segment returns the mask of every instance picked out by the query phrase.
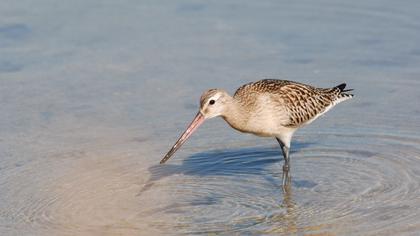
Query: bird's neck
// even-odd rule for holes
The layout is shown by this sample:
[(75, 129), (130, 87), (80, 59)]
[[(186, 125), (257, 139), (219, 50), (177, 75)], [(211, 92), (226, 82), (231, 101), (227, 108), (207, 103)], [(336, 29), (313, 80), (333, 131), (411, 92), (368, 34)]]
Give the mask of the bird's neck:
[(227, 105), (224, 113), (222, 116), (223, 118), (231, 127), (240, 131), (245, 131), (245, 126), (248, 120), (248, 113), (243, 105), (238, 101), (233, 98), (227, 103)]

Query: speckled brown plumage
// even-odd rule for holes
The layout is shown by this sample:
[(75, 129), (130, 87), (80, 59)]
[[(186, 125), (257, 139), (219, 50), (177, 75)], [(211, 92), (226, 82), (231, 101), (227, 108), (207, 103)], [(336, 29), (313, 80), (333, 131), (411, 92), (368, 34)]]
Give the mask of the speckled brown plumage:
[(278, 106), (283, 107), (288, 114), (288, 121), (280, 125), (287, 127), (298, 127), (313, 119), (318, 115), (323, 113), (328, 107), (335, 105), (336, 102), (343, 98), (350, 98), (354, 95), (343, 93), (343, 90), (338, 87), (330, 88), (318, 88), (304, 84), (285, 80), (266, 79), (246, 84), (242, 86), (235, 92), (234, 97), (235, 99), (241, 101), (250, 110), (254, 109), (256, 98), (263, 94), (268, 94), (273, 102)]
[(242, 85), (236, 92), (232, 98), (226, 91), (219, 89), (211, 89), (202, 94), (200, 101), (200, 109), (194, 120), (171, 149), (160, 162), (165, 163), (170, 157), (206, 119), (221, 116), (230, 126), (239, 131), (266, 137), (275, 137), (281, 147), (285, 161), (283, 168), (283, 186), (285, 186), (287, 175), (290, 167), (289, 156), (289, 149), (291, 140), (294, 133), (297, 129), (311, 122), (337, 104), (354, 96), (345, 92), (351, 90), (344, 90), (346, 84), (341, 84), (332, 88), (318, 88), (300, 83), (284, 80), (267, 79)]

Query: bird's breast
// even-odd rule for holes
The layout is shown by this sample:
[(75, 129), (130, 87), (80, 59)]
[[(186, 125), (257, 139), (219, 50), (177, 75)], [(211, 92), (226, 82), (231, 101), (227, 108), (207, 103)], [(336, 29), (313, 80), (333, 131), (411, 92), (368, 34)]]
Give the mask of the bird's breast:
[(241, 115), (232, 116), (228, 116), (224, 117), (231, 127), (241, 132), (251, 133), (258, 136), (269, 137), (275, 136), (283, 130), (283, 124), (286, 124), (288, 120), (287, 114), (282, 106), (272, 101), (269, 96), (259, 96), (252, 105), (247, 107), (241, 110)]

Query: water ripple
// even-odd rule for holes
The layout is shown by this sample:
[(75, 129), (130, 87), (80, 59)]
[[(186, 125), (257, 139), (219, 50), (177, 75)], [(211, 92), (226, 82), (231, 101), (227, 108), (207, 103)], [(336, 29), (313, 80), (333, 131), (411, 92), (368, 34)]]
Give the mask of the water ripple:
[[(415, 207), (419, 202), (420, 185), (417, 180), (420, 172), (419, 161), (420, 151), (418, 147), (419, 139), (400, 136), (373, 134), (363, 134), (364, 139), (363, 144), (357, 141), (361, 135), (329, 133), (326, 139), (334, 139), (338, 137), (349, 143), (344, 149), (336, 141), (328, 145), (297, 143), (293, 146), (292, 163), (292, 186), (290, 192), (282, 193), (280, 184), (282, 159), (278, 148), (251, 148), (215, 151), (199, 153), (188, 157), (179, 165), (154, 166), (150, 168), (151, 178), (146, 186), (152, 187), (153, 183), (165, 181), (164, 185), (154, 185), (153, 188), (170, 188), (177, 203), (164, 207), (158, 214), (171, 214), (175, 220), (169, 223), (172, 227), (180, 227), (181, 232), (190, 233), (244, 232), (275, 233), (307, 232), (338, 231), (342, 227), (357, 223), (364, 232), (371, 232), (391, 230), (396, 225), (403, 227), (410, 224), (420, 226), (414, 219), (420, 216), (419, 212)], [(384, 152), (377, 150), (389, 150), (389, 145), (400, 147)]]

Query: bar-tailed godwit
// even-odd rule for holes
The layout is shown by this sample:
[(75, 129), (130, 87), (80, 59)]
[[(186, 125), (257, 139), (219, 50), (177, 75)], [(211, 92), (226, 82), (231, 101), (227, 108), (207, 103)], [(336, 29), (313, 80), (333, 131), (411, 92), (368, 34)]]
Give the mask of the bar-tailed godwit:
[(200, 107), (199, 111), (194, 119), (175, 144), (160, 162), (161, 164), (167, 161), (182, 145), (201, 124), (207, 119), (220, 116), (233, 128), (239, 131), (254, 134), (259, 136), (276, 138), (281, 147), (284, 159), (283, 172), (283, 188), (289, 178), (290, 161), (289, 154), (291, 140), (295, 131), (305, 125), (310, 123), (337, 104), (353, 97), (353, 95), (345, 93), (352, 90), (344, 90), (346, 84), (344, 83), (332, 88), (318, 88), (308, 85), (291, 81), (270, 79), (265, 79), (259, 81), (246, 84), (237, 89), (233, 97), (225, 91), (221, 89), (211, 89), (203, 93), (200, 99)]

